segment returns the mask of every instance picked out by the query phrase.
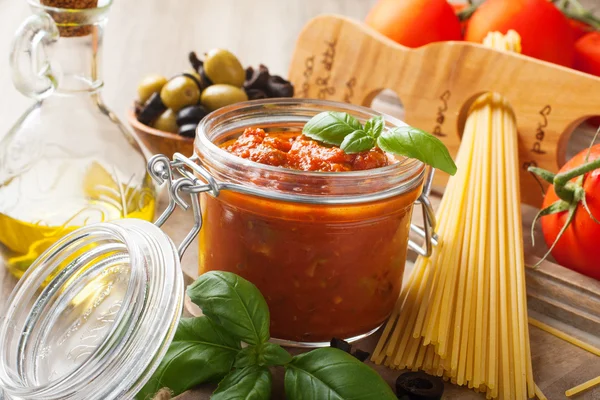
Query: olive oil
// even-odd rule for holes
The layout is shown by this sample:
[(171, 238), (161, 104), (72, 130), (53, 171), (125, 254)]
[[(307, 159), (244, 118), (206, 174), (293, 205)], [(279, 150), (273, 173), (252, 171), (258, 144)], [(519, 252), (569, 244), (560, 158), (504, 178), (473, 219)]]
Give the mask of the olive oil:
[[(45, 182), (28, 182), (25, 174), (0, 186), (0, 253), (11, 274), (19, 279), (31, 264), (48, 248), (61, 237), (84, 225), (124, 218), (137, 218), (151, 221), (154, 217), (156, 203), (155, 194), (150, 178), (146, 176), (137, 186), (132, 185), (135, 177), (124, 182), (97, 162), (92, 162), (86, 166), (74, 169), (72, 164), (60, 174)], [(46, 183), (54, 196), (44, 196)], [(55, 195), (58, 190), (62, 196)], [(72, 183), (80, 182), (79, 186)]]

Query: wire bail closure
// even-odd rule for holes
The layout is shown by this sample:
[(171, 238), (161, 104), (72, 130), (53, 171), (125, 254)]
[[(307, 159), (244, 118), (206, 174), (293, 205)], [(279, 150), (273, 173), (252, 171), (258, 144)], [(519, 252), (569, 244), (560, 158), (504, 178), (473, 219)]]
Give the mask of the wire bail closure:
[(429, 198), (435, 170), (429, 166), (429, 169), (423, 189), (423, 191), (415, 203), (421, 205), (423, 217), (423, 228), (411, 223), (410, 228), (412, 232), (424, 239), (424, 244), (420, 245), (411, 240), (408, 241), (409, 248), (421, 256), (427, 257), (431, 256), (433, 250), (433, 246), (437, 246), (438, 242), (438, 235), (434, 232), (437, 224), (434, 210)]
[[(202, 215), (197, 193), (210, 192), (217, 196), (220, 190), (214, 179), (209, 175), (207, 171), (197, 165), (194, 157), (188, 158), (178, 153), (174, 153), (172, 162), (167, 156), (160, 154), (153, 156), (148, 163), (148, 170), (153, 179), (160, 185), (166, 183), (168, 188), (169, 198), (169, 203), (166, 209), (154, 223), (156, 226), (161, 227), (171, 215), (177, 206), (181, 207), (184, 210), (188, 210), (190, 206), (182, 197), (182, 193), (188, 194), (190, 199), (194, 216), (194, 225), (190, 231), (179, 245), (177, 249), (180, 260), (185, 252), (202, 228)], [(190, 170), (197, 172), (209, 183), (205, 183), (196, 178)]]
[[(169, 204), (165, 210), (155, 222), (156, 226), (161, 227), (171, 215), (177, 206), (186, 211), (191, 207), (182, 196), (183, 193), (189, 195), (194, 218), (194, 225), (178, 247), (178, 254), (181, 259), (186, 250), (201, 230), (203, 223), (201, 209), (197, 194), (209, 191), (215, 197), (219, 195), (220, 189), (224, 188), (250, 194), (256, 194), (252, 189), (244, 189), (232, 184), (221, 184), (214, 179), (206, 169), (196, 163), (197, 159), (195, 155), (190, 158), (186, 157), (179, 153), (175, 153), (172, 160), (162, 154), (155, 155), (148, 161), (148, 172), (159, 185), (167, 184), (169, 195)], [(411, 223), (410, 228), (412, 232), (423, 239), (424, 243), (420, 245), (411, 240), (407, 241), (409, 248), (421, 256), (430, 257), (434, 247), (438, 244), (438, 235), (434, 232), (436, 225), (435, 214), (429, 198), (435, 169), (429, 167), (423, 191), (415, 203), (421, 205), (423, 217), (423, 228)], [(199, 175), (205, 182), (197, 178), (195, 174)]]

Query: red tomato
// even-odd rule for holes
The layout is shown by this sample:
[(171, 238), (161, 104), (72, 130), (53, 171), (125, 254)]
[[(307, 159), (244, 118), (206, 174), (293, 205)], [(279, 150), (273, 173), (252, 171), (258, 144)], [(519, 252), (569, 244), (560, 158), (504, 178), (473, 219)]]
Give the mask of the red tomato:
[(569, 24), (570, 24), (574, 34), (574, 39), (577, 40), (579, 39), (586, 34), (590, 32), (594, 31), (594, 28), (587, 24), (583, 22), (576, 20), (572, 19), (568, 19)]
[(465, 35), (465, 40), (481, 43), (489, 32), (498, 31), (504, 34), (510, 29), (517, 31), (522, 39), (522, 53), (543, 60), (570, 67), (573, 65), (574, 53), (574, 36), (573, 31), (566, 17), (549, 0), (486, 0), (475, 12), (470, 18)]
[(576, 42), (575, 47), (575, 68), (581, 71), (600, 76), (600, 32), (591, 32), (585, 35)]
[(366, 19), (367, 24), (391, 39), (405, 46), (412, 47), (419, 47), (433, 42), (462, 39), (460, 22), (451, 5), (445, 0), (380, 0), (371, 10)]
[[(598, 76), (600, 76), (600, 32), (595, 31), (588, 33), (579, 39), (575, 45), (575, 60), (574, 67), (579, 70), (588, 73)], [(596, 127), (600, 126), (600, 117), (595, 117), (587, 120), (586, 122), (590, 125)]]
[[(558, 263), (570, 269), (600, 280), (600, 245), (598, 240), (600, 236), (600, 225), (593, 220), (581, 204), (579, 204), (573, 221), (558, 241), (552, 252), (552, 254)], [(600, 168), (586, 174), (582, 185), (586, 193), (586, 198), (589, 209), (596, 218), (600, 220)], [(545, 240), (548, 246), (552, 245), (568, 217), (568, 211), (542, 217), (541, 222)], [(560, 172), (570, 170), (584, 163), (587, 148), (570, 160), (561, 168)], [(546, 194), (543, 205), (544, 208), (559, 200), (552, 185)], [(594, 145), (590, 154), (589, 161), (600, 158), (600, 145)]]

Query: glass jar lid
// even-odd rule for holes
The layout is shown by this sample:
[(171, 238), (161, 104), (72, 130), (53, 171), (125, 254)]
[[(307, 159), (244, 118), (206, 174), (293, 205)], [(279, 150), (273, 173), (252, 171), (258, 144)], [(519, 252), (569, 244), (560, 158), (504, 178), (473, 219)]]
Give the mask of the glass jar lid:
[(158, 227), (146, 221), (134, 219), (126, 219), (113, 222), (86, 226), (62, 238), (39, 258), (20, 281), (10, 298), (0, 325), (0, 399), (3, 395), (8, 399), (132, 399), (147, 381), (163, 357), (172, 339), (182, 311), (184, 287), (178, 251), (169, 237)]

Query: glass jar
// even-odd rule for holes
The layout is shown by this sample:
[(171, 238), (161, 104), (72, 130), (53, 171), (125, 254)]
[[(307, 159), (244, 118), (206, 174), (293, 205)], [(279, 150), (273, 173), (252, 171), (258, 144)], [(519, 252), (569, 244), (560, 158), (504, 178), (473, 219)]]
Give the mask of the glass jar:
[(163, 357), (173, 337), (182, 309), (184, 289), (178, 254), (171, 240), (155, 225), (139, 219), (127, 219), (114, 222), (86, 226), (61, 238), (36, 261), (14, 290), (0, 324), (0, 400), (58, 399), (87, 400), (132, 399), (151, 376)]
[[(333, 337), (355, 340), (375, 331), (390, 315), (401, 288), (414, 203), (420, 198), (427, 171), (426, 165), (417, 160), (399, 157), (397, 163), (379, 169), (349, 172), (306, 172), (261, 164), (232, 155), (218, 146), (236, 137), (249, 127), (257, 127), (269, 132), (300, 132), (307, 121), (321, 111), (338, 111), (350, 113), (363, 123), (378, 113), (366, 108), (324, 101), (284, 99), (249, 103), (227, 107), (214, 112), (199, 125), (195, 142), (195, 152), (199, 164), (222, 190), (201, 194), (203, 227), (199, 239), (199, 274), (216, 269), (235, 273), (254, 283), (265, 297), (270, 308), (272, 336), (289, 345), (316, 346), (326, 343)], [(388, 128), (406, 124), (386, 115), (385, 121)]]
[(0, 143), (0, 254), (11, 273), (18, 278), (40, 254), (60, 237), (83, 225), (127, 217), (134, 217), (150, 221), (154, 218), (155, 204), (155, 188), (146, 170), (146, 160), (139, 146), (128, 131), (102, 101), (101, 59), (104, 28), (111, 1), (101, 0), (97, 8), (85, 9), (61, 9), (43, 5), (37, 0), (28, 0), (34, 14), (25, 21), (16, 34), (10, 58), (14, 83), (18, 90), (35, 100), (35, 104), (22, 115)]

